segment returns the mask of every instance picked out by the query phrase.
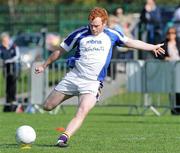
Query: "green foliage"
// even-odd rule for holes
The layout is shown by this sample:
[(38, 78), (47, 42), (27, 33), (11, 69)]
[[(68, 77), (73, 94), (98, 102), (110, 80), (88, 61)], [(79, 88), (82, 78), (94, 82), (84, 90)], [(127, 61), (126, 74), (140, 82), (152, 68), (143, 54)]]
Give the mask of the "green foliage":
[[(78, 27), (83, 26), (87, 24), (87, 18), (89, 11), (92, 7), (97, 6), (103, 7), (107, 9), (109, 13), (113, 12), (116, 7), (122, 7), (125, 11), (125, 13), (133, 13), (133, 12), (137, 13), (141, 11), (143, 7), (144, 3), (140, 0), (134, 1), (131, 3), (126, 3), (122, 0), (117, 2), (115, 1), (107, 3), (109, 1), (103, 1), (91, 0), (93, 1), (85, 0), (75, 0), (73, 1), (69, 0), (65, 3), (60, 0), (58, 4), (57, 1), (48, 2), (50, 1), (43, 2), (39, 5), (40, 0), (36, 2), (32, 1), (29, 5), (28, 1), (18, 1), (13, 7), (14, 13), (9, 11), (8, 5), (0, 5), (0, 32), (4, 31), (8, 31), (14, 35), (20, 31), (31, 32), (40, 32), (43, 26), (47, 27), (48, 31), (53, 32), (57, 32), (63, 37), (67, 36), (67, 34), (71, 32)], [(158, 1), (158, 5), (171, 6), (177, 6), (177, 2), (172, 3), (172, 2), (166, 4)]]
[[(97, 5), (99, 3), (117, 3), (122, 5), (123, 3), (127, 3), (131, 4), (134, 3), (142, 5), (147, 0), (45, 0), (47, 1), (41, 0), (33, 0), (29, 1), (25, 0), (0, 0), (1, 5), (2, 4), (7, 4), (8, 6), (8, 2), (13, 1), (13, 2), (15, 5), (24, 4), (42, 4), (40, 5), (45, 4), (50, 4), (48, 5), (53, 4), (51, 5), (56, 4), (62, 3), (75, 4), (79, 4), (88, 5), (95, 4)], [(179, 2), (179, 0), (170, 0), (172, 1), (166, 0), (157, 0), (155, 1), (159, 4), (178, 4)]]
[(157, 4), (168, 5), (178, 5), (180, 3), (179, 0), (170, 0), (172, 1), (166, 0), (156, 0)]
[(90, 5), (96, 5), (97, 4), (97, 0), (74, 0), (74, 3), (78, 4), (87, 5), (87, 6)]

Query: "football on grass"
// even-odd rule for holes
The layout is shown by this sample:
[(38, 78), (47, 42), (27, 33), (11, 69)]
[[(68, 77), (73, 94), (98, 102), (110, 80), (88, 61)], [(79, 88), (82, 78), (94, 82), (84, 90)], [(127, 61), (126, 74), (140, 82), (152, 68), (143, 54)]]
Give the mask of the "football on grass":
[(24, 126), (19, 126), (21, 127), (17, 128), (16, 133), (16, 141), (19, 143), (26, 144), (30, 144), (34, 142), (36, 138), (36, 133), (34, 129), (30, 126), (26, 125), (22, 125)]

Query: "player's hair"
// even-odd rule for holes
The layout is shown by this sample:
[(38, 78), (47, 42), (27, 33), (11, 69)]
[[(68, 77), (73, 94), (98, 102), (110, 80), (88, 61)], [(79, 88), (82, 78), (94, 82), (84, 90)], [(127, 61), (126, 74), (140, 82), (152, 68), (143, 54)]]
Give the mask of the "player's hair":
[(107, 22), (108, 18), (108, 14), (106, 10), (106, 9), (98, 7), (96, 7), (92, 9), (89, 14), (88, 19), (89, 21), (93, 21), (96, 17), (100, 17), (101, 18), (103, 23)]

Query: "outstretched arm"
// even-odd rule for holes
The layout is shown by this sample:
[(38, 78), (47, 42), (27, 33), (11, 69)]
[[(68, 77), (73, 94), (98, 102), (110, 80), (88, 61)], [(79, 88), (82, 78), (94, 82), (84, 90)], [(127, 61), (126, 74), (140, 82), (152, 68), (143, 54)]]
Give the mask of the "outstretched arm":
[(46, 68), (47, 66), (48, 68), (48, 64), (49, 65), (59, 58), (61, 57), (61, 55), (66, 51), (61, 47), (59, 47), (58, 50), (53, 51), (53, 52), (43, 64), (36, 67), (35, 69), (35, 73), (37, 74), (43, 72)]
[(136, 40), (129, 38), (128, 38), (127, 42), (124, 44), (128, 47), (137, 49), (149, 51), (153, 51), (156, 57), (161, 54), (165, 54), (165, 51), (161, 46), (165, 45), (163, 44), (159, 44), (155, 45), (144, 42), (140, 40)]

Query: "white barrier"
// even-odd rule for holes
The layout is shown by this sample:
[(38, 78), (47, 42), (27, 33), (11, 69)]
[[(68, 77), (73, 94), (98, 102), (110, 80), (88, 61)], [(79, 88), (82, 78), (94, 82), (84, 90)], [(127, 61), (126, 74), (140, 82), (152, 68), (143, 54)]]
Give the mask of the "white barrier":
[(143, 75), (144, 67), (144, 61), (131, 61), (127, 62), (127, 68), (126, 66), (127, 75), (128, 79), (127, 77), (127, 88), (129, 92), (144, 92), (144, 79)]
[(174, 79), (173, 78), (173, 68), (174, 62), (162, 61), (156, 60), (153, 60), (145, 62), (145, 81), (145, 92), (148, 93), (168, 93), (172, 92), (173, 88), (172, 86), (173, 84)]
[(129, 62), (128, 61), (127, 66), (128, 84), (127, 82), (129, 92), (134, 92), (153, 93), (165, 93), (176, 92), (180, 92), (180, 62), (172, 62), (156, 60), (152, 60), (148, 61), (143, 61)]
[[(157, 110), (152, 102), (152, 98), (150, 97), (150, 93), (165, 93), (170, 95), (175, 95), (175, 93), (180, 92), (180, 79), (179, 81), (180, 75), (180, 62), (178, 61), (171, 62), (167, 61), (154, 60), (150, 60), (148, 61), (143, 61), (129, 62), (128, 65), (127, 73), (128, 77), (128, 91), (131, 92), (137, 92), (144, 93), (144, 104), (145, 110), (141, 113), (143, 114), (149, 109), (153, 111), (155, 114), (159, 116), (160, 114)], [(167, 112), (167, 108), (177, 107), (176, 105), (175, 98), (168, 99), (170, 100), (171, 105), (169, 105), (165, 106)]]
[(35, 62), (32, 64), (31, 71), (31, 84), (30, 99), (30, 103), (34, 105), (34, 104), (37, 105), (42, 105), (43, 102), (47, 95), (48, 85), (48, 69), (46, 69), (44, 73), (37, 74), (33, 73), (35, 72), (35, 67), (43, 62)]

